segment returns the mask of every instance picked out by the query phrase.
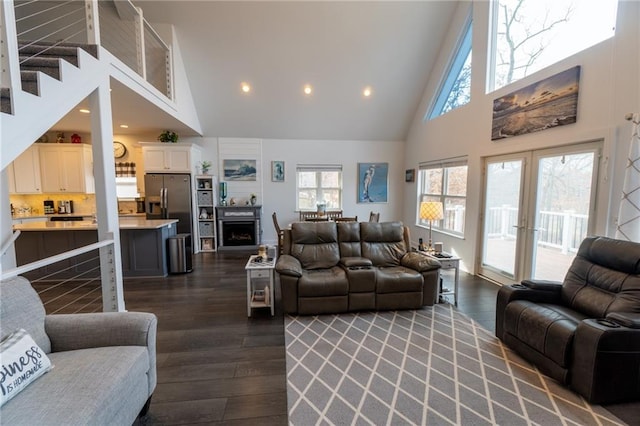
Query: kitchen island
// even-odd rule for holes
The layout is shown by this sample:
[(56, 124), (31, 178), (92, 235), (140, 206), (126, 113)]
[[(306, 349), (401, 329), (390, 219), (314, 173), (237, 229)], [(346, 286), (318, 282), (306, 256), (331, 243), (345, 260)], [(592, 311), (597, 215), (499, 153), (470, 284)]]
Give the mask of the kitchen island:
[[(160, 219), (148, 220), (143, 217), (120, 218), (120, 239), (123, 277), (163, 277), (167, 275), (167, 238), (176, 235), (176, 219)], [(14, 230), (20, 230), (21, 234), (15, 242), (16, 258), (18, 266), (97, 242), (97, 224), (92, 221), (60, 222), (41, 221), (14, 225)], [(69, 278), (85, 273), (89, 274), (93, 271), (99, 271), (99, 260), (97, 250), (24, 274), (30, 280), (47, 277), (55, 272), (54, 279)]]

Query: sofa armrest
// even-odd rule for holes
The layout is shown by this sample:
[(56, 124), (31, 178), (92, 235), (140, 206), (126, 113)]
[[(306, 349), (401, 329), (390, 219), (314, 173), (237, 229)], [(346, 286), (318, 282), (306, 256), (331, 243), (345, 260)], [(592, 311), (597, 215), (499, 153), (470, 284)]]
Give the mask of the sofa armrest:
[(408, 268), (415, 270), (419, 272), (425, 272), (438, 269), (441, 267), (441, 263), (437, 260), (423, 255), (417, 252), (407, 252), (401, 259), (401, 265)]
[(279, 274), (297, 277), (301, 277), (303, 270), (300, 261), (294, 257), (290, 255), (281, 255), (278, 259), (276, 266), (276, 270)]
[[(637, 372), (640, 368), (640, 330), (623, 326), (610, 320), (594, 319), (587, 319), (580, 322), (575, 331), (571, 364), (571, 387), (586, 398), (592, 404), (603, 404), (634, 400), (640, 397), (640, 389), (637, 382), (638, 376), (628, 372)], [(639, 314), (631, 314), (631, 318)], [(629, 315), (625, 312), (623, 316)]]
[(521, 281), (522, 285), (530, 289), (537, 290), (548, 291), (552, 291), (559, 292), (562, 286), (562, 282), (556, 281), (540, 280), (529, 279)]
[(538, 285), (533, 285), (533, 280), (524, 280), (529, 282), (530, 287), (523, 282), (521, 283), (502, 286), (498, 291), (496, 299), (496, 317), (495, 334), (499, 339), (504, 340), (504, 326), (503, 321), (505, 308), (511, 301), (518, 300), (524, 300), (539, 303), (561, 304), (561, 285), (544, 285), (540, 282), (539, 288), (533, 288)]
[(45, 316), (45, 329), (52, 343), (52, 352), (56, 352), (89, 348), (113, 346), (155, 346), (155, 337), (157, 326), (157, 319), (154, 314), (138, 312), (110, 312), (105, 313), (50, 315)]
[(362, 257), (343, 257), (340, 259), (340, 263), (344, 268), (363, 267), (372, 266), (372, 262), (370, 259)]
[(156, 348), (157, 318), (154, 314), (139, 312), (109, 312), (104, 313), (70, 314), (49, 315), (45, 316), (45, 330), (51, 341), (52, 352), (59, 352), (73, 350), (112, 346), (145, 346), (148, 352), (150, 367), (148, 375), (149, 381), (149, 395), (155, 388), (157, 380), (156, 363)]
[(634, 329), (640, 329), (640, 313), (624, 312), (612, 312), (606, 315), (606, 320), (612, 321), (618, 325)]

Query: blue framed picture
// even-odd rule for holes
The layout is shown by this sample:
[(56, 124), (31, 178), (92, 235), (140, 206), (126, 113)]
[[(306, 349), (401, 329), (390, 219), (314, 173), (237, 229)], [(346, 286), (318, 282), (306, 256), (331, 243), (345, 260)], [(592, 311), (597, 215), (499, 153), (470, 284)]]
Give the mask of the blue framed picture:
[(358, 188), (357, 203), (384, 203), (388, 202), (388, 163), (358, 163)]

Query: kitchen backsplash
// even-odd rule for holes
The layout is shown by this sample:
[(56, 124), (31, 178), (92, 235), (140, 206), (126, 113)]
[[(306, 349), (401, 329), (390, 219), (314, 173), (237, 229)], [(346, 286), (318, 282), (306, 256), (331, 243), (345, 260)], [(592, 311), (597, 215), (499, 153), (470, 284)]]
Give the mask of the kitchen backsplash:
[(94, 214), (96, 209), (95, 194), (64, 194), (48, 195), (44, 194), (22, 195), (10, 195), (9, 199), (14, 209), (15, 214), (36, 215), (44, 214), (44, 200), (53, 200), (55, 208), (57, 209), (58, 201), (67, 200), (73, 201), (73, 213), (81, 215), (90, 215)]

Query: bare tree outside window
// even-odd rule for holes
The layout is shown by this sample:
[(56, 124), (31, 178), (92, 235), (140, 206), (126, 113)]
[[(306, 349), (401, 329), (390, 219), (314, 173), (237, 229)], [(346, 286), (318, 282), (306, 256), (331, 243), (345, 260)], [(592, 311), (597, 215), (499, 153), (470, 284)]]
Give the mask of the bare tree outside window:
[(579, 0), (500, 0), (495, 3), (494, 15), (496, 19), (495, 35), (496, 39), (494, 55), (494, 89), (502, 87), (563, 59), (614, 35), (617, 9), (617, 0), (601, 0), (594, 2)]
[(452, 87), (441, 113), (443, 114), (458, 107), (469, 103), (471, 95), (471, 75), (472, 53), (470, 51), (461, 70)]

